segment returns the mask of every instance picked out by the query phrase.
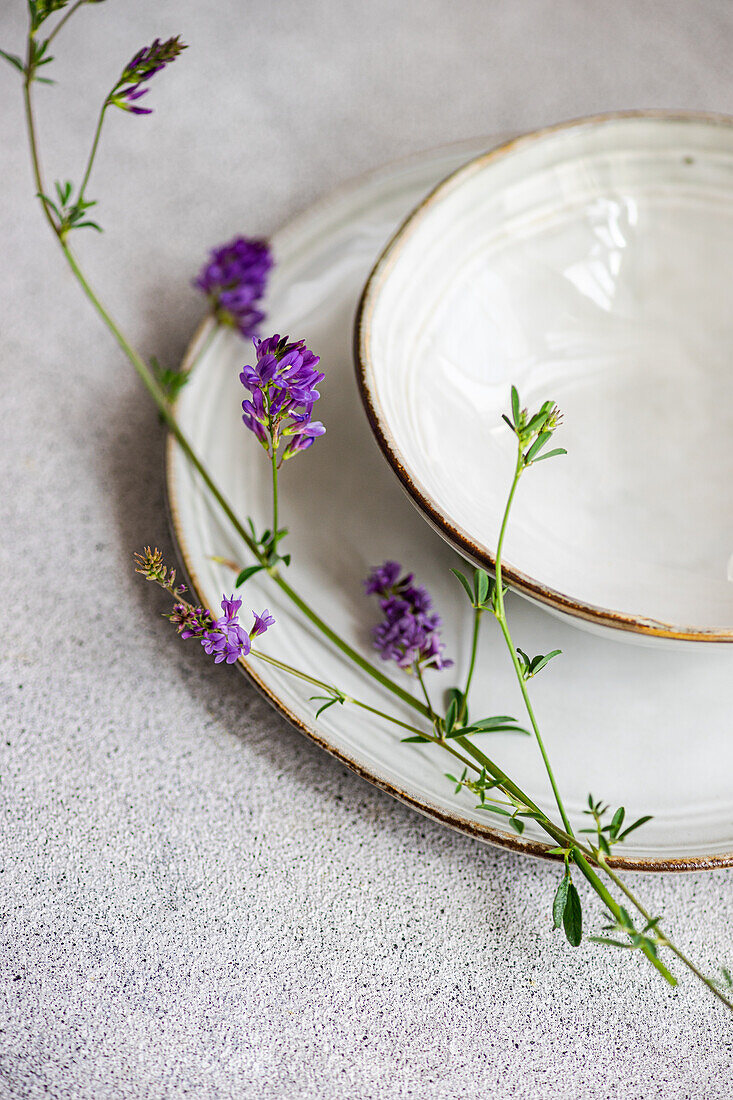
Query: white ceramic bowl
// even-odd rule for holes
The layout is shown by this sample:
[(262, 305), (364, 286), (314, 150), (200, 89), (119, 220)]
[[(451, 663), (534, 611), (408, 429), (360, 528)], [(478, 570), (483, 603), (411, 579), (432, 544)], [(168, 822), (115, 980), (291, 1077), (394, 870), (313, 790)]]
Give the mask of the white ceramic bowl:
[(733, 642), (733, 509), (733, 120), (716, 116), (641, 112), (581, 120), (526, 135), (475, 159), (444, 181), (411, 215), (382, 254), (366, 285), (355, 324), (357, 372), (366, 409), (380, 446), (409, 495), (443, 536), (472, 561), (492, 569), (499, 523), (513, 467), (515, 439), (501, 421), (513, 382), (529, 407), (551, 397), (565, 413), (556, 441), (570, 453), (537, 466), (522, 479), (505, 547), (506, 577), (513, 588), (582, 626), (631, 639)]

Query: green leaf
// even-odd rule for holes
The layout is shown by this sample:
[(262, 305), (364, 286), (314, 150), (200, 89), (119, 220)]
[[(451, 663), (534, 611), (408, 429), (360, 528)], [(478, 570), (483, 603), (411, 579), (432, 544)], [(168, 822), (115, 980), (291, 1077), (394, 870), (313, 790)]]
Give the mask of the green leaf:
[(553, 916), (553, 924), (555, 929), (559, 929), (562, 924), (568, 896), (568, 892), (571, 881), (569, 871), (566, 869), (554, 897), (552, 910)]
[(525, 456), (525, 463), (531, 463), (534, 457), (551, 437), (552, 433), (548, 432), (542, 431), (527, 452)]
[(265, 567), (259, 564), (257, 565), (251, 566), (244, 569), (240, 572), (235, 582), (235, 587), (238, 588), (246, 582), (247, 580), (260, 571)]
[(525, 826), (524, 822), (517, 817), (513, 815), (510, 819), (510, 824), (519, 835), (523, 833)]
[(468, 719), (468, 711), (466, 699), (462, 690), (457, 687), (453, 687), (446, 691), (444, 700), (447, 711), (454, 699), (457, 705), (458, 713), (457, 721), (461, 724), (465, 724)]
[(477, 605), (483, 605), (486, 601), (489, 590), (489, 578), (485, 570), (477, 569), (474, 574), (474, 588)]
[(511, 817), (513, 812), (502, 807), (489, 804), (479, 804), (474, 808), (484, 810), (491, 813), (502, 816)]
[(518, 392), (515, 386), (511, 386), (511, 397), (512, 415), (513, 415), (515, 424), (519, 424), (520, 410), (520, 401)]
[(529, 670), (530, 675), (534, 676), (542, 669), (555, 657), (561, 654), (562, 650), (556, 649), (545, 655), (541, 655), (533, 659), (530, 665)]
[(37, 192), (37, 197), (41, 198), (54, 212), (59, 220), (59, 221), (63, 221), (63, 217), (61, 212), (57, 206), (50, 197), (40, 192)]
[(316, 712), (315, 717), (317, 720), (323, 712), (333, 705), (339, 701), (336, 697), (329, 699), (320, 706)]
[(4, 50), (0, 49), (0, 57), (2, 57), (22, 73), (25, 73), (25, 67), (21, 58), (15, 55), (9, 53)]
[(458, 704), (455, 698), (453, 698), (447, 710), (444, 721), (444, 727), (446, 736), (450, 736), (455, 727), (458, 714)]
[(625, 817), (625, 811), (624, 807), (620, 807), (615, 813), (609, 827), (608, 828), (609, 834), (612, 839), (616, 839), (618, 833)]
[(582, 938), (582, 911), (580, 899), (575, 885), (570, 881), (568, 888), (566, 901), (563, 912), (563, 926), (567, 940), (574, 947), (580, 946)]
[(634, 830), (652, 820), (653, 815), (644, 815), (629, 826), (617, 837), (618, 841), (621, 842)]
[(569, 452), (564, 448), (555, 448), (533, 459), (533, 465), (540, 461), (561, 455), (565, 455)]
[(502, 418), (505, 422), (516, 435), (516, 430), (514, 425), (507, 415), (502, 414)]
[(486, 732), (497, 729), (503, 729), (517, 724), (517, 720), (510, 716), (502, 715), (480, 719), (472, 723), (470, 727), (472, 731), (481, 732)]
[(402, 742), (409, 743), (429, 743), (431, 739), (421, 736), (411, 736), (400, 739)]
[(516, 651), (522, 665), (525, 673), (528, 673), (531, 662), (531, 659), (526, 652), (519, 647), (517, 647)]
[(617, 947), (623, 949), (633, 949), (630, 943), (619, 941), (608, 937), (594, 936), (590, 936), (589, 940), (594, 943)]
[(459, 581), (464, 589), (472, 605), (474, 602), (474, 595), (470, 585), (466, 577), (458, 570), (452, 568), (451, 571)]

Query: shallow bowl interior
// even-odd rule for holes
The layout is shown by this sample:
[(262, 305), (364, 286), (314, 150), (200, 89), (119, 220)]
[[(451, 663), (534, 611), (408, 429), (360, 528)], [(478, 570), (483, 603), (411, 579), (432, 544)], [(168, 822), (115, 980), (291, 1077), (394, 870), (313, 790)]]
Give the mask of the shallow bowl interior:
[(501, 421), (513, 382), (529, 407), (551, 397), (561, 406), (565, 420), (555, 440), (569, 455), (538, 465), (522, 480), (504, 553), (514, 586), (557, 609), (603, 626), (669, 637), (733, 641), (733, 515), (730, 506), (733, 466), (733, 128), (729, 120), (695, 116), (638, 115), (589, 120), (526, 136), (470, 163), (440, 186), (410, 218), (384, 253), (367, 284), (357, 323), (357, 367), (367, 407), (381, 446), (415, 501), (450, 541), (475, 560), (491, 565), (514, 456), (513, 437)]

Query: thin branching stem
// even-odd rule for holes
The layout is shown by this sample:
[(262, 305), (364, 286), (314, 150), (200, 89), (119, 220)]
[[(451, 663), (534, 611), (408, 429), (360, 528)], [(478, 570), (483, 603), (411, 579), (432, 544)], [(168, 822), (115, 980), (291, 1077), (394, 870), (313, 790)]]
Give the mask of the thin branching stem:
[(89, 0), (77, 0), (66, 12), (61, 18), (51, 33), (46, 41), (47, 48), (59, 32), (76, 11), (82, 6), (86, 4)]
[(565, 829), (571, 836), (573, 831), (568, 818), (532, 706), (523, 672), (519, 662), (516, 649), (510, 632), (505, 613), (502, 572), (502, 556), (504, 540), (511, 508), (524, 465), (521, 443), (518, 442), (518, 456), (513, 479), (503, 516), (497, 545), (495, 569), (496, 581), (496, 617), (506, 643), (530, 721)]
[(77, 200), (77, 205), (82, 202), (91, 173), (98, 147), (106, 112), (109, 105), (109, 101), (105, 100), (99, 115), (90, 153), (83, 178), (79, 188)]
[(463, 693), (464, 701), (463, 706), (464, 718), (467, 708), (467, 701), (474, 673), (477, 655), (480, 624), (482, 613), (482, 608), (476, 607), (474, 611), (471, 644), (469, 667)]
[(274, 442), (271, 441), (272, 497), (272, 520), (271, 543), (273, 549), (277, 544), (277, 536), (279, 519), (278, 512), (278, 457)]

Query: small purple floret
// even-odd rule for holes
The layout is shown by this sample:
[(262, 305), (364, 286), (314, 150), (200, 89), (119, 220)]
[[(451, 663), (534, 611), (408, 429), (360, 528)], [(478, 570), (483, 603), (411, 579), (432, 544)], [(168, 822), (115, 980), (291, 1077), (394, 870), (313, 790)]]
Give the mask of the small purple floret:
[(275, 620), (267, 608), (260, 614), (254, 613), (254, 624), (250, 631), (250, 638), (253, 639), (266, 632), (269, 627), (275, 624)]
[(237, 329), (244, 338), (254, 336), (265, 314), (257, 305), (265, 293), (269, 272), (274, 262), (269, 246), (266, 240), (238, 237), (211, 251), (208, 263), (200, 271), (194, 285), (208, 297), (215, 316), (220, 323)]
[(400, 577), (402, 570), (398, 562), (387, 561), (371, 571), (364, 583), (366, 593), (377, 595), (384, 618), (373, 630), (374, 645), (384, 660), (393, 660), (403, 669), (410, 670), (416, 666), (438, 669), (450, 667), (453, 662), (443, 657), (443, 647), (439, 633), (441, 619), (432, 609), (432, 599), (424, 587), (415, 584), (412, 572)]
[(245, 365), (239, 379), (251, 395), (242, 402), (243, 422), (256, 436), (270, 456), (277, 453), (281, 442), (286, 441), (281, 459), (285, 460), (309, 448), (317, 438), (326, 432), (323, 423), (311, 420), (314, 403), (320, 396), (317, 387), (326, 376), (315, 368), (321, 359), (308, 349), (304, 341), (289, 342), (288, 337), (277, 334), (267, 339), (254, 338), (256, 361), (254, 366)]

